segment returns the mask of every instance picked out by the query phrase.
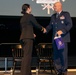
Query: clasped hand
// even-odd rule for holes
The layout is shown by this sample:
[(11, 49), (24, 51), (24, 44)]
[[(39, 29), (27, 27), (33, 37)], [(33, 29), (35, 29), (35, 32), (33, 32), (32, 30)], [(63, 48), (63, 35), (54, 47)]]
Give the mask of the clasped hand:
[(47, 31), (44, 27), (43, 33), (46, 33)]
[[(60, 35), (63, 34), (62, 30), (58, 30), (56, 34), (58, 34), (58, 36), (62, 36)], [(43, 33), (46, 33), (47, 31), (44, 27)]]
[(60, 30), (59, 31), (58, 30), (56, 34), (59, 36), (62, 36), (60, 35), (64, 33)]

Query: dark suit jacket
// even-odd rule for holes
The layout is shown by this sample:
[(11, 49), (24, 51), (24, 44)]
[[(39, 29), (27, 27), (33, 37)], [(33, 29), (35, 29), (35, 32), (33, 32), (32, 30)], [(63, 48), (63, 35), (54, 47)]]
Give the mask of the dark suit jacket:
[(23, 39), (27, 39), (25, 38), (30, 39), (34, 39), (34, 34), (33, 36), (34, 32), (33, 31), (33, 27), (35, 27), (41, 30), (42, 28), (43, 27), (39, 25), (36, 20), (32, 14), (29, 14), (25, 13), (27, 14), (23, 15), (20, 21), (21, 27), (21, 33), (20, 40)]
[(64, 42), (70, 42), (70, 33), (69, 32), (72, 26), (72, 21), (69, 13), (64, 11), (62, 11), (57, 19), (56, 14), (56, 13), (51, 16), (51, 20), (49, 25), (46, 27), (48, 33), (51, 28), (53, 29), (53, 38), (52, 36), (53, 40), (56, 33), (58, 30), (62, 30), (63, 34), (61, 35)]

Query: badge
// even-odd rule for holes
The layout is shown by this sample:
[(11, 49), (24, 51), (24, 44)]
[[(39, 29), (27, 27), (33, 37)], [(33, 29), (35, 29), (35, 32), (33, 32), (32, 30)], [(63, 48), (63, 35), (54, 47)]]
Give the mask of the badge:
[(62, 25), (64, 22), (65, 21), (61, 21)]

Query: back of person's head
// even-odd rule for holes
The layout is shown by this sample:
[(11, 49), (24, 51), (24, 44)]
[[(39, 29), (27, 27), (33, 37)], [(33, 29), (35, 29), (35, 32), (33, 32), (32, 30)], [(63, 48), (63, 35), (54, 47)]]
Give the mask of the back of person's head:
[(28, 8), (30, 8), (30, 5), (28, 4), (24, 4), (22, 5), (22, 9), (21, 13), (24, 14), (25, 14)]

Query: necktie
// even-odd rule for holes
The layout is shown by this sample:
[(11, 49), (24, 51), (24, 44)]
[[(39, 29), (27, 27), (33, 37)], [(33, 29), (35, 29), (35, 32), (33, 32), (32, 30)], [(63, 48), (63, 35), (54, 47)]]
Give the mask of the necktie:
[(59, 17), (59, 13), (57, 13), (56, 16), (57, 19)]

